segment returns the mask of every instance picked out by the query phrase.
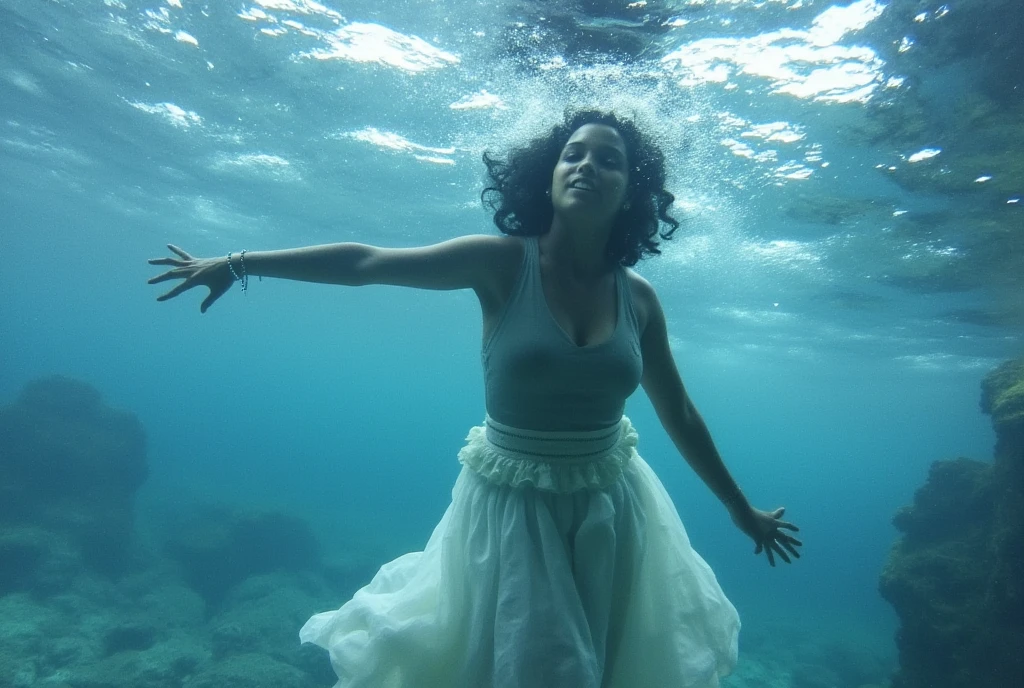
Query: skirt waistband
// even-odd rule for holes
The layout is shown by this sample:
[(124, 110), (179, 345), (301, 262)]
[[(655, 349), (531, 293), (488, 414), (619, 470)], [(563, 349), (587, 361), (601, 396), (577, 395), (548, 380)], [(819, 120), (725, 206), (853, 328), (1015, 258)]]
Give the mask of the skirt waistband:
[(606, 487), (617, 480), (634, 454), (638, 436), (628, 418), (623, 416), (619, 423), (611, 427), (590, 431), (536, 431), (510, 427), (487, 417), (483, 425), (472, 428), (467, 438), (467, 443), (459, 453), (459, 461), (490, 482), (499, 485), (519, 486), (528, 485), (544, 490), (563, 493), (583, 489), (597, 489)]
[(495, 448), (506, 455), (514, 455), (519, 459), (541, 461), (555, 461), (562, 463), (591, 461), (607, 454), (617, 445), (628, 419), (625, 424), (621, 421), (610, 427), (589, 431), (539, 431), (516, 428), (502, 424), (487, 416), (484, 422), (486, 440)]

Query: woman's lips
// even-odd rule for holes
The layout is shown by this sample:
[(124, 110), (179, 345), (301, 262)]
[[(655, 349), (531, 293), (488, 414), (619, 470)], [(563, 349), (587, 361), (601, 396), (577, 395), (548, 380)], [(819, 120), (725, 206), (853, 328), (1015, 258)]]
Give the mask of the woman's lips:
[(572, 190), (576, 190), (583, 191), (590, 193), (597, 194), (598, 192), (596, 188), (585, 186), (578, 186), (575, 184), (570, 184), (567, 188)]

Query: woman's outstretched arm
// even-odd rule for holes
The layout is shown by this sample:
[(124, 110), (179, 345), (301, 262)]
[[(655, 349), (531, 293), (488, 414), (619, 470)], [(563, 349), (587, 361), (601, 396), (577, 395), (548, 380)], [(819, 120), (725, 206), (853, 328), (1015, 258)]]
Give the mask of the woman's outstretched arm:
[(690, 466), (727, 508), (735, 524), (756, 542), (755, 553), (765, 552), (772, 567), (776, 555), (788, 563), (791, 556), (800, 557), (797, 549), (802, 543), (783, 530), (797, 531), (797, 527), (781, 519), (786, 509), (778, 508), (770, 512), (756, 509), (751, 506), (728, 471), (699, 412), (689, 397), (681, 379), (670, 348), (664, 314), (654, 289), (645, 281), (640, 280), (643, 308), (647, 318), (641, 341), (643, 364), (642, 385), (668, 435)]
[(394, 249), (355, 243), (340, 243), (281, 250), (232, 253), (220, 258), (196, 258), (172, 244), (167, 247), (178, 257), (151, 259), (149, 264), (171, 266), (170, 270), (149, 280), (150, 285), (179, 278), (183, 281), (157, 299), (163, 302), (197, 286), (206, 286), (211, 291), (201, 305), (202, 313), (230, 288), (233, 282), (245, 276), (263, 276), (310, 282), (354, 286), (385, 284), (435, 290), (484, 289), (495, 265), (507, 251), (508, 241), (504, 236), (470, 235), (428, 246)]

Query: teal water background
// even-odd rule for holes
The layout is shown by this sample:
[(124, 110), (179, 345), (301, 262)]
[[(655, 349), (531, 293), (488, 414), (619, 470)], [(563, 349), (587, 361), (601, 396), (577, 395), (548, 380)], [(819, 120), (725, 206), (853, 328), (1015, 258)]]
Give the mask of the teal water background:
[[(954, 35), (979, 3), (920, 5), (923, 21), (901, 4), (845, 4), (845, 24), (828, 24), (829, 2), (691, 2), (630, 15), (617, 5), (602, 19), (595, 4), (408, 2), (135, 3), (108, 2), (0, 3), (0, 397), (5, 404), (32, 378), (58, 372), (94, 383), (109, 404), (137, 413), (148, 433), (151, 474), (138, 507), (144, 523), (173, 505), (203, 499), (276, 506), (309, 518), (328, 549), (381, 562), (422, 546), (448, 503), (463, 437), (483, 417), (478, 309), (473, 295), (370, 287), (354, 289), (253, 279), (245, 296), (236, 288), (202, 316), (197, 292), (160, 305), (146, 258), (161, 256), (168, 241), (200, 256), (341, 241), (406, 247), (494, 229), (479, 202), (483, 149), (499, 150), (557, 121), (565, 105), (598, 104), (637, 114), (668, 152), (683, 228), (661, 256), (637, 267), (662, 294), (679, 367), (731, 470), (758, 507), (786, 505), (807, 546), (799, 563), (769, 570), (673, 449), (640, 391), (626, 409), (641, 433), (640, 451), (661, 477), (681, 512), (695, 546), (713, 567), (750, 629), (818, 629), (890, 650), (895, 621), (877, 592), (878, 575), (895, 536), (890, 517), (911, 498), (935, 458), (990, 457), (995, 436), (978, 406), (980, 380), (993, 366), (1020, 351), (1022, 208), (984, 152), (945, 161), (964, 103), (1011, 113), (1020, 100), (997, 101), (984, 90), (981, 58), (935, 67), (903, 57), (929, 51), (927, 41), (893, 42), (927, 23)], [(645, 40), (641, 55), (604, 50), (620, 34)], [(962, 193), (941, 184), (942, 174), (971, 178)], [(576, 30), (551, 19), (572, 17)]]

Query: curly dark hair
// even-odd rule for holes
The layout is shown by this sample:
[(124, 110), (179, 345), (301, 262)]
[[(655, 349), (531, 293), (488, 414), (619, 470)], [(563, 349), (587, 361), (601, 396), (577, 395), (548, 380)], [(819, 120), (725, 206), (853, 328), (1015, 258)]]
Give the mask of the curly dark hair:
[[(538, 236), (548, 232), (553, 218), (553, 207), (546, 195), (552, 172), (565, 145), (575, 131), (586, 124), (604, 124), (616, 129), (625, 143), (629, 170), (629, 209), (620, 211), (615, 221), (608, 245), (609, 257), (624, 266), (632, 266), (645, 257), (660, 254), (658, 239), (670, 240), (680, 223), (666, 212), (676, 197), (665, 189), (666, 176), (664, 155), (653, 140), (639, 130), (634, 122), (601, 110), (565, 110), (563, 123), (553, 127), (547, 134), (534, 139), (524, 146), (512, 148), (503, 159), (485, 152), (483, 156), (490, 182), (480, 194), (484, 205), (494, 212), (494, 222), (502, 233), (518, 236)], [(659, 233), (660, 223), (668, 226)]]

